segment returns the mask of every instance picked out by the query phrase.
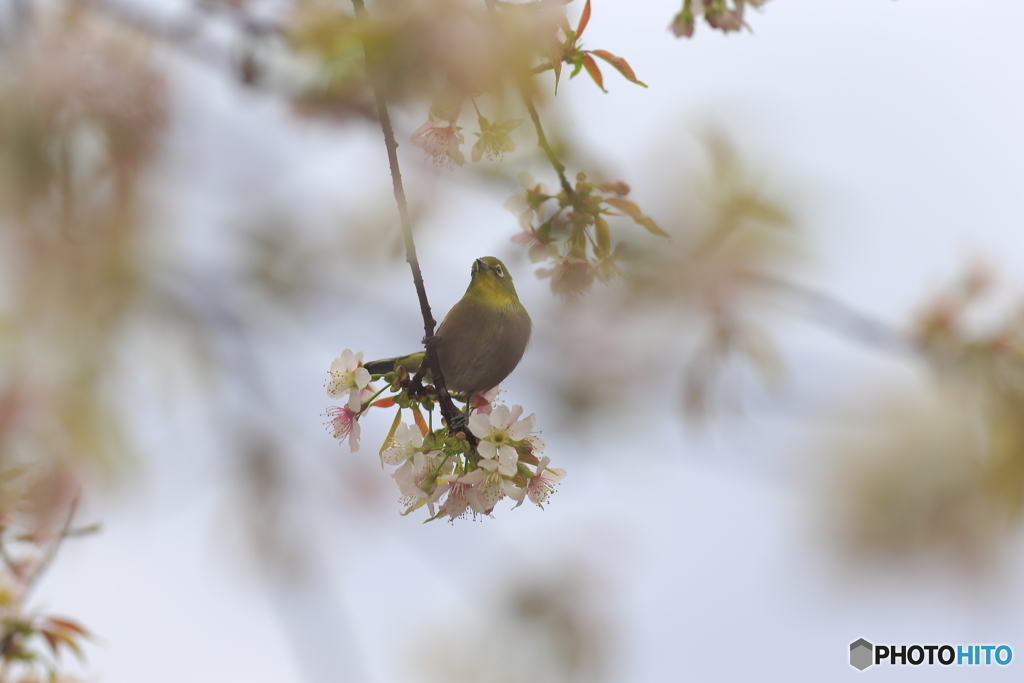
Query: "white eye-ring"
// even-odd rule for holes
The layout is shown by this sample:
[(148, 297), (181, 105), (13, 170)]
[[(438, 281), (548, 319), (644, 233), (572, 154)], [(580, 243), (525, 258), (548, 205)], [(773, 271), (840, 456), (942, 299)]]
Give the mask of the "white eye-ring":
[(494, 271), (496, 272), (499, 277), (504, 277), (504, 272), (501, 266), (499, 265), (498, 265), (494, 267)]

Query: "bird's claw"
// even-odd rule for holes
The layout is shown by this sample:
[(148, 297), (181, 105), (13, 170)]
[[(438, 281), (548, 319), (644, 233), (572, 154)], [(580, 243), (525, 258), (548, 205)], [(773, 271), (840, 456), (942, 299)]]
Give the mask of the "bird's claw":
[(436, 335), (425, 336), (422, 340), (422, 342), (426, 348), (436, 347), (440, 343), (441, 337), (435, 334)]
[(467, 433), (468, 418), (464, 413), (460, 413), (453, 417), (451, 424), (451, 429), (453, 433), (462, 432)]

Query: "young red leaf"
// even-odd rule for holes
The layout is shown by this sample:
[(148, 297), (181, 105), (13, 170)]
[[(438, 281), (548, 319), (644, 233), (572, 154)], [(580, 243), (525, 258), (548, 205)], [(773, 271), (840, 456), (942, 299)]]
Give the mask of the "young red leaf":
[(605, 92), (607, 92), (603, 86), (603, 77), (597, 64), (589, 54), (584, 54), (582, 62), (588, 73), (597, 85)]
[(587, 0), (580, 19), (576, 33), (576, 39), (578, 40), (582, 35), (590, 19), (591, 13), (591, 7), (590, 0)]
[(54, 656), (59, 656), (58, 647), (60, 641), (57, 635), (43, 628), (40, 632), (46, 640)]
[(648, 86), (636, 78), (635, 74), (625, 59), (616, 56), (604, 50), (593, 50), (588, 52), (602, 59), (610, 64), (626, 78), (631, 81), (646, 88)]
[(628, 200), (618, 197), (605, 197), (604, 202), (622, 211), (633, 219), (638, 224), (642, 226), (654, 235), (660, 236), (668, 238), (670, 236), (665, 232), (649, 217), (645, 216), (636, 204)]
[(84, 654), (76, 640), (68, 635), (59, 632), (53, 634), (60, 642), (73, 651), (80, 660), (84, 659)]
[(426, 423), (418, 407), (414, 406), (412, 409), (414, 418), (416, 424), (420, 430), (421, 434), (425, 437), (429, 431)]
[(47, 621), (61, 629), (73, 631), (83, 636), (89, 637), (90, 633), (85, 628), (78, 624), (69, 620), (55, 617), (48, 617)]
[(395, 401), (390, 397), (386, 397), (372, 403), (371, 405), (375, 407), (386, 408), (395, 405)]

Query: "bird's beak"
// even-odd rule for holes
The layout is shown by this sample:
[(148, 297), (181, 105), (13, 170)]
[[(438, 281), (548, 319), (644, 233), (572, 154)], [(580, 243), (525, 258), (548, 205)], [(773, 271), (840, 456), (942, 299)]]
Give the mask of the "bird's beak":
[(476, 267), (476, 271), (479, 272), (483, 270), (490, 270), (490, 266), (489, 266), (481, 259), (476, 259), (475, 263)]

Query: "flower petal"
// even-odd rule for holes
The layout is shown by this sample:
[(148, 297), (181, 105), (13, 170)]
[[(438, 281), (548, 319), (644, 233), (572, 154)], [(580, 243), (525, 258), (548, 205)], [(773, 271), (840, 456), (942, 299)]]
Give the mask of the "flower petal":
[(493, 427), (506, 427), (509, 423), (510, 411), (508, 407), (503, 405), (494, 408), (490, 415), (490, 425)]
[(478, 453), (485, 459), (494, 459), (498, 451), (498, 447), (493, 442), (487, 441), (480, 441), (477, 447)]
[(528, 437), (533, 430), (535, 424), (536, 418), (535, 414), (532, 414), (524, 420), (519, 421), (513, 424), (510, 430), (510, 434), (513, 440), (520, 441)]
[(349, 395), (348, 408), (354, 413), (361, 413), (361, 402), (358, 389), (353, 388), (349, 390)]
[(485, 414), (475, 414), (470, 416), (469, 421), (469, 427), (471, 432), (479, 439), (489, 436), (491, 432), (491, 417)]
[(352, 454), (359, 450), (360, 426), (357, 421), (353, 420), (349, 437), (349, 441)]
[(515, 486), (511, 481), (506, 480), (503, 487), (503, 493), (514, 500), (518, 501), (516, 507), (518, 507), (524, 500), (526, 494), (526, 490), (527, 489)]
[(456, 480), (459, 482), (470, 486), (474, 486), (484, 479), (487, 473), (485, 470), (477, 469), (464, 475)]
[(406, 459), (403, 451), (394, 447), (390, 447), (382, 452), (381, 455), (382, 460), (387, 464), (392, 465), (401, 465)]
[(405, 423), (400, 423), (394, 431), (393, 438), (396, 442), (403, 443), (409, 441), (409, 426)]

